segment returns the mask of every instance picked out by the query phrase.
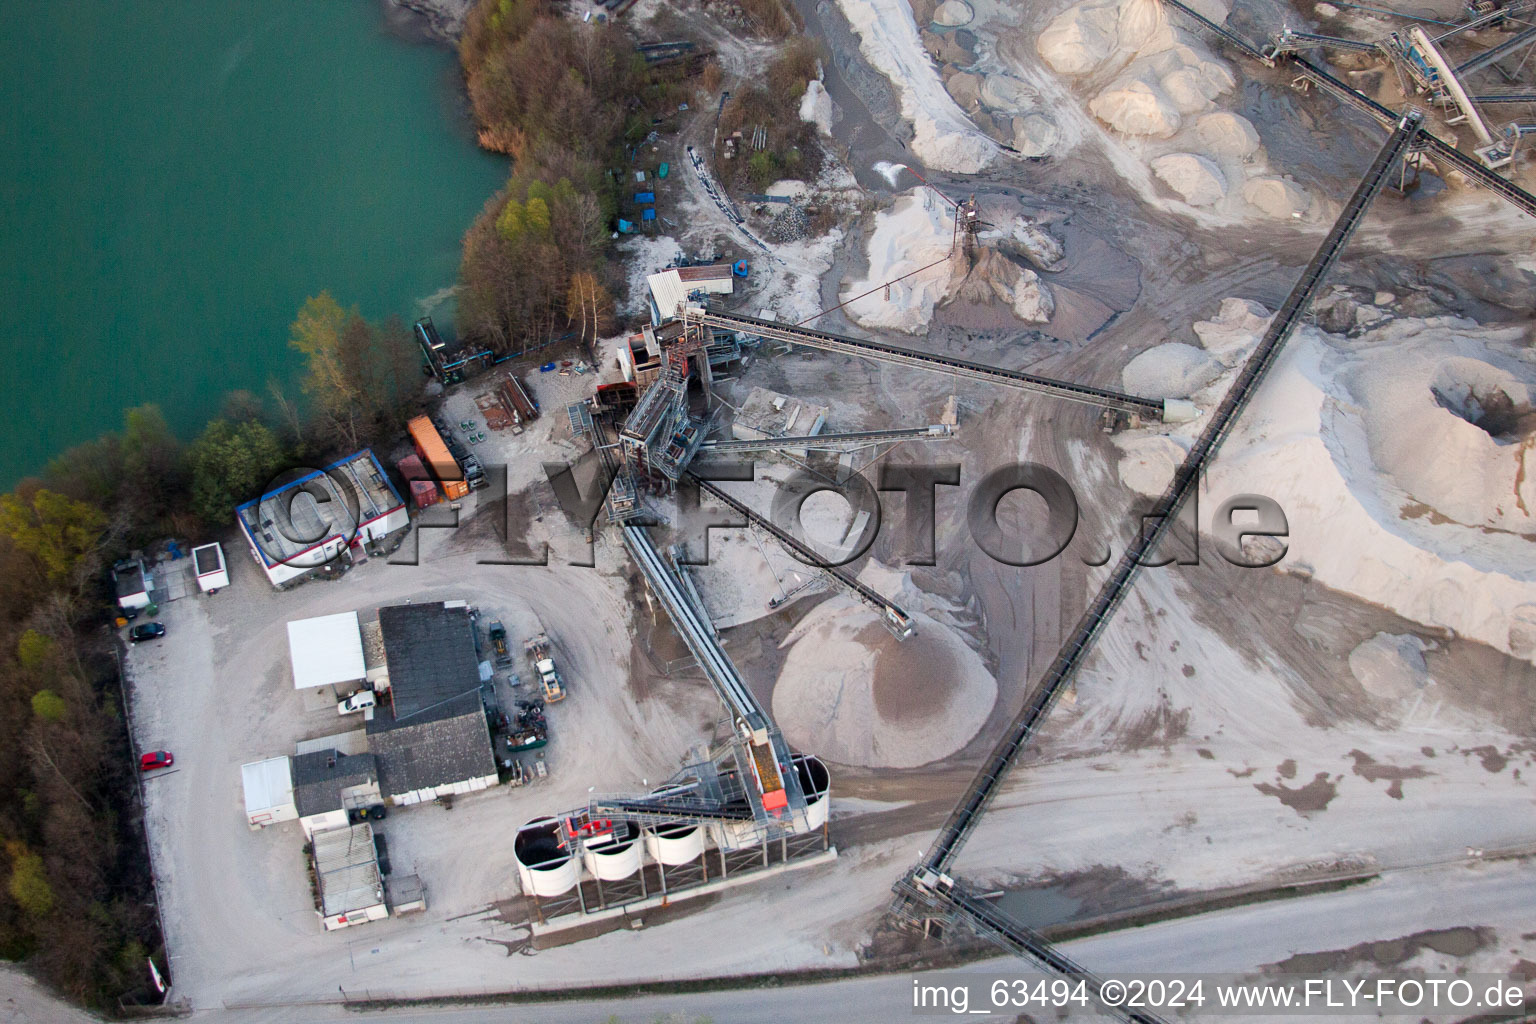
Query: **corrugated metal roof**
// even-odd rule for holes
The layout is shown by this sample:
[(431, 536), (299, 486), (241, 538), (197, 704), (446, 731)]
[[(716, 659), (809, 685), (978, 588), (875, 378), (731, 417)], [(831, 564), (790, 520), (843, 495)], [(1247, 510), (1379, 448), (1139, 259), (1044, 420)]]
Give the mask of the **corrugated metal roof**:
[(371, 826), (365, 823), (316, 833), (313, 838), (313, 855), (323, 914), (327, 917), (361, 910), (383, 903), (383, 883), (379, 873)]

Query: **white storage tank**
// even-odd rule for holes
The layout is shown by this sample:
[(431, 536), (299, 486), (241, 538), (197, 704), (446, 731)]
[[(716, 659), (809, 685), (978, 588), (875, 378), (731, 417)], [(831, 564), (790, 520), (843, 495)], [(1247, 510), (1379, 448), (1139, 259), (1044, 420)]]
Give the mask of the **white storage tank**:
[(793, 764), (806, 799), (809, 830), (813, 831), (821, 828), (828, 820), (830, 805), (830, 772), (820, 759), (810, 755), (794, 755)]
[(547, 897), (562, 895), (575, 887), (579, 879), (578, 865), (567, 846), (563, 844), (559, 822), (553, 817), (540, 817), (529, 822), (516, 832), (514, 840), (514, 853), (523, 890), (528, 894)]
[(647, 830), (645, 837), (646, 848), (654, 860), (664, 865), (673, 866), (690, 863), (702, 855), (705, 849), (706, 831), (699, 825), (680, 822), (674, 822), (656, 826)]
[(610, 840), (604, 843), (600, 835), (584, 841), (583, 860), (589, 873), (600, 880), (614, 881), (630, 877), (641, 869), (643, 845), (640, 841), (640, 829), (635, 823), (628, 821), (614, 822)]

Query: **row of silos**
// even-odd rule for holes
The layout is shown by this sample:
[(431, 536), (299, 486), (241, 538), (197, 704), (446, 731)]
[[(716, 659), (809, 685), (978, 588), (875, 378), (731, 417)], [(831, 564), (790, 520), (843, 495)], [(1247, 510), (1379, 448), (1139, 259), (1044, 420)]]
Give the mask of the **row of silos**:
[[(583, 844), (579, 853), (563, 839), (560, 819), (546, 816), (529, 821), (515, 834), (513, 846), (523, 893), (546, 898), (564, 896), (580, 883), (581, 868), (598, 881), (616, 882), (633, 877), (643, 869), (646, 855), (664, 868), (690, 864), (698, 860), (711, 845), (724, 849), (740, 849), (749, 836), (759, 843), (755, 826), (706, 825), (680, 821), (642, 828), (632, 821), (617, 821), (608, 842)], [(808, 755), (794, 755), (793, 764), (806, 797), (805, 833), (822, 829), (827, 822), (830, 802), (830, 775), (823, 761)]]

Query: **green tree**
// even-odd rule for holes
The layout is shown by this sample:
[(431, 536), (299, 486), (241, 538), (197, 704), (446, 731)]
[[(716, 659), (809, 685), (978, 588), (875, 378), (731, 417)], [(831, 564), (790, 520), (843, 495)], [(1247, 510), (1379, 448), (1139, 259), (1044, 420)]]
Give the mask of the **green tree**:
[(28, 915), (35, 918), (43, 918), (51, 913), (55, 904), (55, 895), (46, 878), (42, 858), (17, 841), (6, 844), (13, 864), (8, 884), (8, 891), (19, 907)]
[(121, 445), (123, 464), (123, 479), (119, 491), (120, 509), (127, 514), (131, 528), (138, 533), (162, 530), (168, 526), (165, 521), (185, 490), (185, 478), (182, 470), (181, 445), (170, 429), (160, 408), (151, 404), (127, 410)]
[(17, 645), (18, 659), (23, 668), (34, 669), (44, 664), (55, 652), (57, 645), (52, 638), (34, 629), (28, 629), (20, 637)]
[(32, 710), (37, 717), (50, 722), (62, 721), (68, 711), (67, 702), (57, 693), (51, 690), (45, 689), (39, 691), (32, 696), (31, 701)]
[(0, 535), (7, 536), (18, 549), (33, 557), (47, 580), (53, 584), (79, 583), (80, 570), (88, 558), (95, 553), (106, 519), (94, 506), (45, 489), (39, 489), (28, 499), (16, 493), (0, 496)]
[(263, 422), (247, 421), (237, 424), (223, 419), (211, 421), (191, 447), (189, 457), (191, 467), (193, 511), (207, 524), (221, 523), (228, 520), (235, 505), (260, 493), (260, 489), (282, 469), (286, 459), (286, 452), (275, 434)]

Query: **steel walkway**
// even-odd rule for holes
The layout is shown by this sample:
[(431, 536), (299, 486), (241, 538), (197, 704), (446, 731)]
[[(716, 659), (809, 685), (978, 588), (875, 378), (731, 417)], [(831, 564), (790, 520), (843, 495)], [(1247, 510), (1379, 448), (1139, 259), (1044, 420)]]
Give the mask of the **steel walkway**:
[(1387, 181), (1389, 171), (1406, 150), (1422, 125), (1422, 113), (1415, 110), (1404, 116), (1375, 159), (1236, 378), (1151, 513), (1152, 524), (1133, 541), (1086, 612), (1082, 616), (1009, 729), (988, 758), (941, 830), (923, 865), (927, 870), (945, 873), (990, 800), (999, 781), (1044, 720), (1095, 644), (1148, 556), (1171, 527), (1180, 509), (1197, 487), (1201, 469), (1221, 445), (1293, 331), (1371, 203)]
[(719, 453), (800, 448), (816, 450), (826, 450), (850, 445), (861, 446), (910, 440), (939, 440), (953, 436), (954, 429), (941, 423), (924, 427), (875, 430), (796, 436), (772, 436), (755, 439), (707, 439), (698, 450), (702, 453)]
[(729, 313), (694, 309), (685, 309), (684, 318), (714, 328), (741, 332), (791, 344), (975, 379), (1050, 395), (1085, 404), (1161, 420), (1165, 403), (1105, 389), (1077, 384), (883, 343), (837, 335), (808, 328)]
[(750, 523), (767, 531), (804, 561), (820, 570), (869, 606), (880, 612), (886, 628), (902, 640), (914, 633), (914, 623), (910, 616), (897, 605), (860, 582), (851, 574), (839, 567), (830, 564), (818, 553), (775, 524), (712, 483), (688, 471), (687, 475), (703, 490), (748, 519)]

